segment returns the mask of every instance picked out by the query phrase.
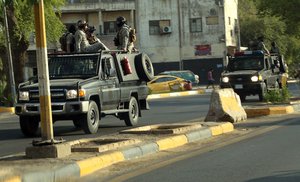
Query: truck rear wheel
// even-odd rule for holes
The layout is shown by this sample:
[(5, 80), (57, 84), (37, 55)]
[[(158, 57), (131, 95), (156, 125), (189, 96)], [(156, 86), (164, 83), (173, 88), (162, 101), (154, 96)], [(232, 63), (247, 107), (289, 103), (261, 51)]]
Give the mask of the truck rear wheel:
[(135, 97), (131, 97), (130, 102), (126, 104), (126, 108), (130, 110), (126, 113), (125, 112), (123, 116), (126, 126), (133, 126), (137, 124), (138, 123), (139, 115), (139, 105), (136, 98)]
[(154, 76), (154, 71), (152, 63), (149, 57), (145, 54), (142, 53), (135, 56), (135, 65), (137, 73), (140, 79), (147, 82), (152, 80)]
[(93, 134), (97, 133), (99, 125), (100, 116), (99, 114), (99, 110), (97, 105), (96, 102), (92, 101), (90, 101), (89, 106), (88, 112), (86, 114), (82, 115), (81, 121), (82, 127), (85, 133), (88, 134)]
[(36, 136), (38, 131), (39, 125), (39, 121), (36, 117), (24, 116), (20, 116), (19, 120), (22, 133), (24, 134), (24, 136), (28, 137), (32, 137)]

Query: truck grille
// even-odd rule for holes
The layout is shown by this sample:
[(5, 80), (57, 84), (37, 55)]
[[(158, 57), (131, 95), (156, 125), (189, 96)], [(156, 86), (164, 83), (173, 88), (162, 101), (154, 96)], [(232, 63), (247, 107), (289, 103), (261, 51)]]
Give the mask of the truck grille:
[[(51, 101), (65, 101), (65, 95), (66, 91), (63, 89), (57, 89), (55, 90), (51, 90)], [(35, 101), (39, 102), (39, 91), (37, 90), (31, 90), (30, 93), (30, 101)]]
[(247, 75), (238, 75), (234, 76), (230, 76), (230, 82), (238, 83), (240, 83), (238, 82), (243, 83), (251, 81), (251, 76)]

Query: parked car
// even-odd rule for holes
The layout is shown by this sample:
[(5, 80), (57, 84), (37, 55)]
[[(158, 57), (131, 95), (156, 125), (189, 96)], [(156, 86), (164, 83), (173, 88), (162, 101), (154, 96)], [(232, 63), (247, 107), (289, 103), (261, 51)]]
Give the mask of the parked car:
[(199, 76), (193, 73), (192, 71), (188, 70), (182, 70), (178, 71), (165, 71), (158, 74), (159, 75), (170, 75), (179, 77), (183, 79), (191, 81), (191, 82), (193, 85), (197, 85), (199, 82)]
[(190, 90), (192, 89), (192, 85), (190, 81), (174, 76), (168, 75), (157, 75), (159, 76), (155, 76), (154, 79), (147, 83), (150, 93), (158, 93), (176, 91), (181, 91)]

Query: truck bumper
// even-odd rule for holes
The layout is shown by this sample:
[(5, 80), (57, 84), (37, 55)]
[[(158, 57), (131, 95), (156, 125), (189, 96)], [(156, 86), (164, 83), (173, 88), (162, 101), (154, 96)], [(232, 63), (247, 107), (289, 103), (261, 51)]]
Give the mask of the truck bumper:
[[(89, 101), (75, 101), (73, 102), (51, 103), (52, 113), (54, 115), (71, 115), (76, 114), (87, 113), (88, 111)], [(20, 103), (15, 105), (15, 114), (20, 115), (39, 115), (40, 113), (40, 104), (38, 103)]]
[(256, 95), (260, 93), (261, 93), (262, 89), (262, 82), (255, 82), (253, 83), (246, 83), (248, 84), (239, 83), (235, 84), (233, 83), (229, 84), (231, 83), (225, 84), (223, 83), (219, 86), (222, 88), (230, 88), (234, 89), (235, 92), (240, 95)]

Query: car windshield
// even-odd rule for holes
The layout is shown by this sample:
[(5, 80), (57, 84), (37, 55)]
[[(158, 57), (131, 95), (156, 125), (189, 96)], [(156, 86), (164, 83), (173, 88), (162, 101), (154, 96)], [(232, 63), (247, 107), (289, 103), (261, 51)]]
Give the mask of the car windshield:
[(249, 58), (235, 58), (230, 60), (227, 68), (229, 72), (230, 71), (247, 70), (262, 70), (264, 67), (264, 62), (262, 58), (254, 57), (255, 58), (251, 58), (247, 57)]
[(92, 57), (79, 56), (75, 57), (65, 57), (61, 56), (63, 57), (53, 57), (49, 58), (49, 72), (50, 78), (54, 78), (79, 77), (90, 77), (98, 75), (98, 56)]

